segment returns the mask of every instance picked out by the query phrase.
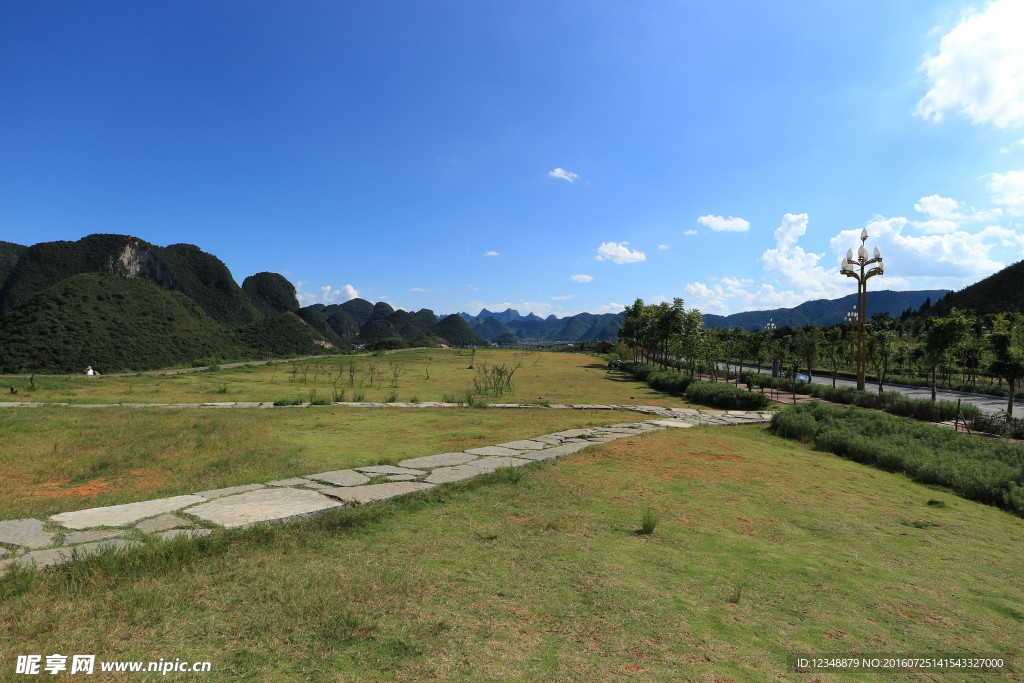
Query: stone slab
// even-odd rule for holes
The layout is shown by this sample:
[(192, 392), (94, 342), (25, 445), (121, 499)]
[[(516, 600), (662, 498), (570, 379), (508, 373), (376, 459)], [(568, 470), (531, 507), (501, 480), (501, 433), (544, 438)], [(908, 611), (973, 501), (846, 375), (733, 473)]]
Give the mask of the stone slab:
[(363, 474), (351, 469), (332, 471), (309, 475), (305, 478), (326, 482), (338, 486), (356, 486), (365, 484), (369, 482), (370, 478)]
[(332, 508), (339, 507), (339, 503), (326, 497), (315, 491), (287, 488), (269, 488), (216, 499), (190, 508), (188, 514), (226, 528), (236, 528), (266, 522), (278, 522), (306, 516)]
[(267, 485), (274, 486), (285, 487), (306, 485), (310, 482), (306, 479), (301, 477), (294, 477), (292, 478), (267, 482)]
[(404, 460), (399, 463), (399, 466), (413, 468), (430, 468), (460, 465), (475, 460), (477, 456), (466, 453), (444, 453), (440, 454)]
[(141, 531), (147, 533), (153, 533), (175, 528), (191, 526), (191, 522), (178, 516), (168, 513), (152, 518), (144, 520), (136, 524), (136, 528)]
[(383, 478), (387, 481), (416, 481), (419, 477), (418, 475), (402, 474), (393, 474), (391, 475), (387, 475)]
[(465, 450), (464, 452), (472, 455), (485, 456), (513, 456), (518, 455), (519, 451), (513, 449), (494, 446), (487, 446), (485, 447), (474, 448)]
[(67, 563), (75, 557), (84, 557), (104, 551), (111, 548), (126, 549), (143, 545), (137, 541), (130, 541), (118, 539), (113, 539), (92, 543), (88, 543), (71, 547), (64, 547), (47, 550), (32, 551), (5, 563), (15, 563), (22, 566), (34, 566), (41, 568)]
[(653, 424), (673, 428), (687, 428), (695, 426), (692, 423), (670, 418), (669, 419), (649, 421)]
[(387, 499), (431, 488), (433, 484), (421, 482), (394, 482), (354, 487), (341, 487), (325, 489), (322, 492), (348, 502), (368, 503)]
[(397, 475), (404, 474), (419, 476), (426, 474), (426, 471), (388, 465), (379, 465), (377, 466), (372, 466), (355, 468), (357, 471), (374, 475), (391, 474)]
[(543, 442), (531, 440), (519, 440), (515, 441), (497, 444), (497, 447), (507, 448), (519, 451), (540, 450), (545, 448), (549, 445)]
[(247, 492), (263, 488), (265, 487), (261, 484), (251, 484), (198, 492), (192, 494), (208, 500), (210, 500), (230, 495)]
[(53, 532), (44, 531), (44, 522), (31, 518), (21, 518), (12, 520), (0, 521), (0, 542), (31, 548), (44, 548), (52, 544)]
[(566, 438), (576, 438), (592, 434), (592, 429), (570, 429), (554, 433), (550, 436), (556, 436)]
[(122, 535), (124, 531), (89, 530), (91, 531), (78, 531), (67, 534), (64, 540), (64, 545), (69, 545), (88, 542), (93, 542)]
[(473, 467), (490, 471), (500, 468), (507, 467), (520, 467), (533, 461), (516, 457), (494, 456), (489, 456), (481, 458), (466, 465), (468, 467)]
[(214, 533), (209, 529), (173, 529), (155, 534), (160, 538), (164, 540), (172, 540), (181, 536), (191, 539), (195, 538), (208, 536)]
[(330, 485), (310, 480), (307, 480), (305, 484), (305, 488), (321, 490), (322, 489), (331, 488)]
[(541, 451), (530, 452), (522, 454), (520, 457), (536, 461), (544, 461), (566, 456), (576, 453), (592, 444), (586, 443), (574, 443), (572, 444), (565, 444)]
[(448, 467), (440, 467), (431, 471), (424, 481), (431, 484), (439, 484), (460, 481), (484, 474), (488, 470), (475, 467), (468, 465), (457, 465)]
[(163, 513), (176, 511), (193, 504), (206, 502), (202, 497), (191, 495), (182, 495), (173, 497), (120, 505), (88, 509), (74, 512), (60, 513), (49, 518), (65, 527), (78, 530), (101, 526), (111, 526), (115, 527), (126, 526), (145, 518)]

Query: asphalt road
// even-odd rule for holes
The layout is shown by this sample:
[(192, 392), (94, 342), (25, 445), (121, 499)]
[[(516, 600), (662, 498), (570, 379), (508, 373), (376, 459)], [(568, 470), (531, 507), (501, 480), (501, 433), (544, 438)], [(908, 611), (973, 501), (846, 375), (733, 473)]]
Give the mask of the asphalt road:
[[(936, 394), (937, 400), (956, 401), (961, 400), (963, 404), (970, 404), (978, 407), (984, 413), (998, 413), (1006, 410), (1008, 398), (964, 392), (945, 390), (938, 388)], [(898, 392), (911, 398), (931, 400), (931, 393), (929, 388), (894, 384), (884, 384), (884, 390)], [(831, 385), (832, 380), (830, 375), (812, 375), (812, 383)], [(1024, 413), (1024, 401), (1015, 399), (1013, 413), (1015, 417), (1021, 417)], [(838, 378), (835, 386), (856, 387), (856, 380)], [(867, 391), (877, 391), (877, 383), (868, 382), (865, 387)], [(770, 368), (762, 368), (758, 370), (763, 374), (770, 374)], [(752, 369), (744, 365), (744, 371)]]

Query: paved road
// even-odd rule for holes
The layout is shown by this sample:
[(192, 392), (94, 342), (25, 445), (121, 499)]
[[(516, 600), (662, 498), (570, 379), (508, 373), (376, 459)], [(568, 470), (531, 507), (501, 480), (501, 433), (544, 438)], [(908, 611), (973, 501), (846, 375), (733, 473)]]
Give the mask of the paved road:
[[(965, 404), (970, 404), (978, 407), (982, 412), (994, 414), (1006, 410), (1008, 398), (1002, 397), (940, 389), (937, 389), (936, 396), (938, 400), (955, 401), (959, 399)], [(931, 393), (929, 388), (904, 385), (884, 384), (885, 391), (894, 391), (916, 399), (931, 399)], [(832, 379), (827, 375), (815, 375), (811, 377), (813, 383), (831, 385)], [(1017, 417), (1024, 415), (1024, 401), (1015, 399), (1013, 415)], [(838, 378), (835, 386), (856, 387), (856, 380)], [(868, 382), (865, 388), (870, 391), (877, 391), (877, 383)], [(770, 368), (763, 368), (758, 371), (764, 374), (770, 374)], [(744, 365), (744, 371), (752, 369)]]

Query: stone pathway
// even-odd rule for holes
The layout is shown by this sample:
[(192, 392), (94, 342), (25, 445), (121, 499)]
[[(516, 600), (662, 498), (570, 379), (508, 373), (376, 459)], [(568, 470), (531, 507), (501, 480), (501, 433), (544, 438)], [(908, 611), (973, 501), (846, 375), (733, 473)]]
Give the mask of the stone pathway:
[[(731, 425), (769, 422), (772, 411), (743, 412), (638, 406), (575, 406), (571, 408), (626, 409), (650, 415), (656, 419), (591, 428), (574, 429), (482, 447), (403, 460), (396, 465), (375, 465), (320, 473), (257, 484), (251, 484), (139, 502), (60, 513), (43, 520), (31, 518), (0, 521), (0, 571), (10, 565), (52, 566), (112, 548), (124, 549), (143, 545), (147, 537), (171, 539), (181, 536), (192, 538), (209, 535), (217, 528), (237, 528), (255, 524), (281, 522), (355, 504), (365, 504), (428, 489), (438, 485), (467, 479), (502, 468), (516, 467), (569, 455), (595, 444), (671, 428), (687, 428), (699, 425)], [(426, 404), (386, 404), (399, 407), (422, 406)], [(382, 404), (343, 404), (365, 406)]]

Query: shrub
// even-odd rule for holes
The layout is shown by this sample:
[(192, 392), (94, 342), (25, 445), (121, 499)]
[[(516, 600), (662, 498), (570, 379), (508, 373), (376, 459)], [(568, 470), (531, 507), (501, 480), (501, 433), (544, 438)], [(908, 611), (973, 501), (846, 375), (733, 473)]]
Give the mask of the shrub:
[(651, 508), (646, 508), (641, 516), (640, 523), (640, 528), (639, 532), (643, 534), (652, 534), (660, 520), (660, 515)]
[(687, 398), (694, 402), (729, 410), (762, 410), (770, 407), (770, 400), (763, 394), (744, 391), (731, 384), (699, 381), (694, 381), (689, 384), (686, 393)]

